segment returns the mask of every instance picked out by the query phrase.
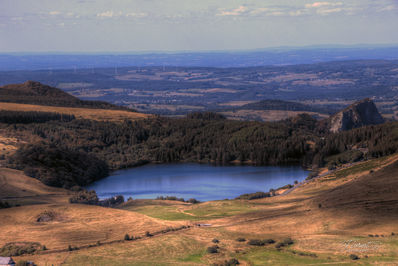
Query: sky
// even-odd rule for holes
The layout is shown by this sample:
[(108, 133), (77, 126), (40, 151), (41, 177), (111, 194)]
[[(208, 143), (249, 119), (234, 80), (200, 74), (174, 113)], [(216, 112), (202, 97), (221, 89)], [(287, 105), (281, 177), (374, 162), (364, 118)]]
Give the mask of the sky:
[(350, 0), (328, 1), (292, 0), (0, 0), (0, 53), (11, 52), (80, 52), (177, 51), (243, 50), (284, 46), (301, 46), (331, 44), (398, 44), (398, 0)]

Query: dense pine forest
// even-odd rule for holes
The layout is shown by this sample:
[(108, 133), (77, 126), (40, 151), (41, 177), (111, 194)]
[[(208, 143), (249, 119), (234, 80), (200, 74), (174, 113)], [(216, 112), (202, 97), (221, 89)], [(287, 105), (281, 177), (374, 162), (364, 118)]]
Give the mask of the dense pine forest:
[(226, 119), (219, 114), (207, 113), (195, 113), (181, 119), (158, 117), (144, 120), (132, 121), (126, 120), (120, 123), (73, 119), (49, 119), (57, 115), (40, 114), (44, 117), (50, 117), (45, 124), (19, 118), (33, 114), (14, 114), (15, 123), (10, 123), (10, 114), (2, 112), (0, 131), (9, 136), (17, 136), (31, 144), (23, 146), (11, 157), (7, 158), (8, 166), (24, 170), (28, 175), (39, 179), (48, 185), (71, 188), (75, 186), (83, 186), (107, 175), (108, 171), (151, 163), (190, 162), (223, 164), (236, 163), (245, 163), (255, 165), (271, 165), (296, 164), (314, 168), (324, 166), (333, 167), (339, 164), (371, 157), (377, 157), (395, 153), (398, 149), (398, 123), (388, 123), (376, 126), (369, 126), (335, 134), (330, 134), (321, 129), (318, 121), (308, 115), (300, 115), (294, 118), (276, 122), (235, 121)]

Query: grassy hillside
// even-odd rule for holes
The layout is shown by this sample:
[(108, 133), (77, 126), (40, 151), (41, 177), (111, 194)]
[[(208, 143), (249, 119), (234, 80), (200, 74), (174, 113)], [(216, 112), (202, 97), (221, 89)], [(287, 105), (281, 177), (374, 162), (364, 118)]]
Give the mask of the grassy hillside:
[[(292, 192), (286, 195), (256, 200), (239, 200), (217, 201), (194, 204), (155, 200), (133, 200), (116, 209), (67, 203), (68, 190), (49, 188), (15, 170), (0, 169), (0, 180), (8, 186), (1, 186), (0, 200), (8, 200), (12, 205), (19, 204), (23, 206), (0, 210), (0, 214), (3, 218), (0, 223), (0, 231), (8, 233), (0, 235), (0, 247), (9, 242), (28, 243), (38, 242), (48, 249), (33, 254), (13, 257), (16, 261), (31, 260), (39, 265), (64, 264), (105, 265), (111, 263), (115, 265), (208, 265), (236, 258), (243, 265), (300, 265), (315, 264), (346, 265), (369, 264), (392, 265), (398, 263), (397, 213), (396, 208), (398, 198), (393, 188), (398, 185), (398, 156), (394, 155), (337, 169), (323, 176), (298, 185)], [(278, 243), (256, 246), (247, 244), (253, 239), (273, 239)], [(146, 230), (152, 233), (168, 228), (178, 228), (183, 225), (192, 226), (186, 229), (145, 236)], [(284, 241), (288, 236), (293, 240), (293, 244), (277, 248), (279, 242)], [(123, 240), (126, 233), (142, 239), (128, 241)], [(207, 247), (218, 245), (218, 253), (207, 253)], [(51, 219), (42, 222), (37, 218), (49, 214)], [(359, 258), (356, 262), (350, 258), (351, 253)], [(69, 251), (68, 245), (78, 249)], [(195, 224), (209, 224), (200, 227)]]
[(8, 102), (39, 105), (45, 105), (69, 107), (78, 107), (102, 109), (126, 110), (127, 111), (132, 110), (127, 108), (114, 105), (106, 102), (98, 101), (87, 101), (81, 100), (57, 88), (48, 86), (34, 81), (26, 81), (25, 83), (19, 84), (11, 84), (0, 87), (0, 102)]
[(28, 104), (10, 103), (0, 102), (0, 110), (6, 110), (20, 112), (46, 112), (62, 114), (72, 115), (79, 119), (85, 119), (101, 121), (111, 121), (118, 122), (122, 121), (126, 119), (131, 120), (142, 119), (150, 117), (150, 115), (135, 112), (124, 110), (98, 109), (92, 108), (64, 107), (56, 106), (40, 105)]

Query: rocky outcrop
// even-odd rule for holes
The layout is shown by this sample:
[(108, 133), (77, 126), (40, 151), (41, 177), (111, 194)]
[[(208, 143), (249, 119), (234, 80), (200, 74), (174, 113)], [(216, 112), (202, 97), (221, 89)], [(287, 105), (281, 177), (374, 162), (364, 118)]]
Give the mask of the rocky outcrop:
[(384, 119), (380, 114), (376, 106), (372, 100), (367, 98), (353, 104), (341, 111), (330, 117), (326, 122), (327, 127), (329, 131), (334, 133), (360, 127), (363, 126), (380, 124), (384, 123)]

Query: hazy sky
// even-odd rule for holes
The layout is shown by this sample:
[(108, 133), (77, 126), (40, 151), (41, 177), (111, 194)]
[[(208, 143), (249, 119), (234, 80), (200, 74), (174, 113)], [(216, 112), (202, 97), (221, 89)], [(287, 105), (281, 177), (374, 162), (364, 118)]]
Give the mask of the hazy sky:
[(398, 43), (398, 0), (351, 0), (329, 1), (291, 0), (0, 0), (0, 52), (19, 51), (137, 51), (160, 50), (214, 50), (262, 48), (280, 46), (296, 46), (320, 44), (385, 44)]

